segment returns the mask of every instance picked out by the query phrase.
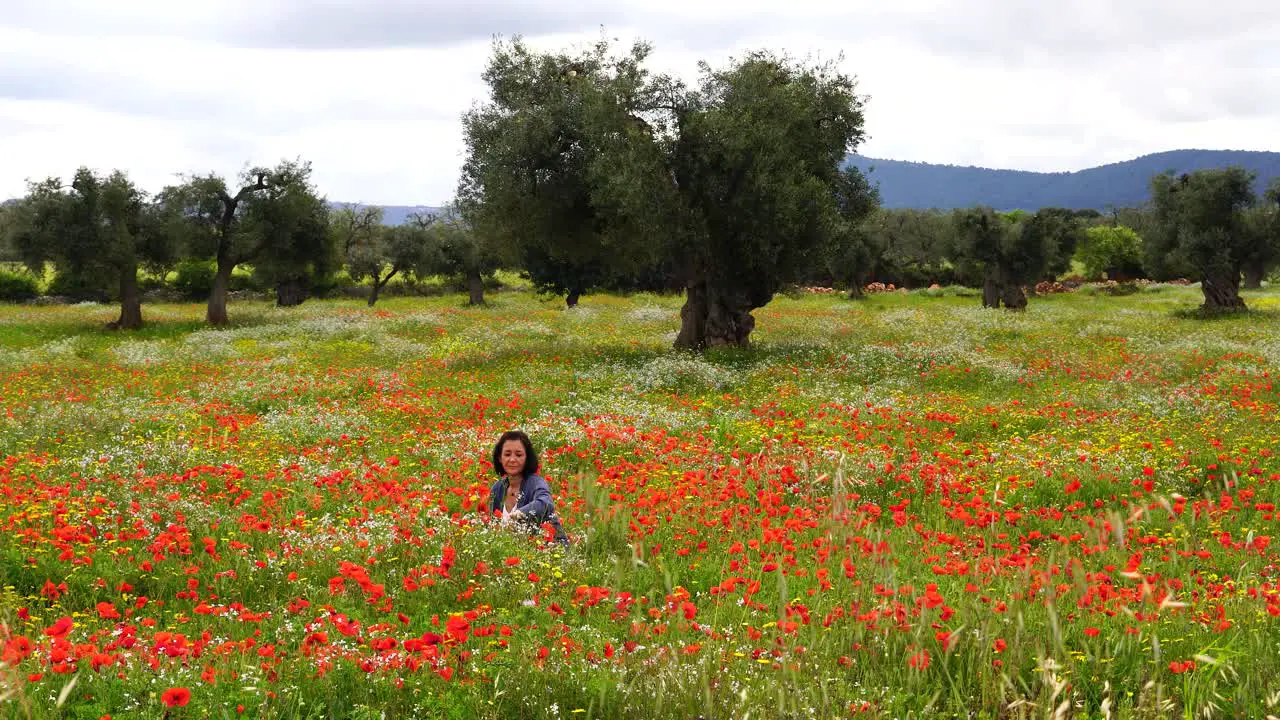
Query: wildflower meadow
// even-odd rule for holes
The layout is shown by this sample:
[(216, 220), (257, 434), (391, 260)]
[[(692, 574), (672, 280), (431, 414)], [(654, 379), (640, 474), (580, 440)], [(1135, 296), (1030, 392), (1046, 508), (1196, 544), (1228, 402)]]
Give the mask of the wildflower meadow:
[[(492, 294), (489, 307), (464, 307), (459, 296), (313, 301), (296, 308), (235, 302), (230, 327), (209, 329), (197, 304), (147, 305), (147, 325), (135, 334), (105, 331), (114, 306), (0, 306), (0, 716), (19, 718), (1265, 718), (1280, 715), (1280, 579), (1277, 505), (1280, 501), (1280, 291), (1247, 291), (1250, 311), (1211, 320), (1193, 316), (1199, 289), (1155, 284), (1123, 298), (1086, 290), (1034, 298), (1025, 313), (984, 310), (973, 292), (942, 289), (876, 294), (859, 301), (810, 292), (779, 297), (757, 313), (751, 349), (674, 352), (681, 297), (587, 295), (576, 309), (522, 290)], [(567, 548), (513, 533), (487, 514), (493, 440), (513, 427), (531, 434), (572, 544)]]

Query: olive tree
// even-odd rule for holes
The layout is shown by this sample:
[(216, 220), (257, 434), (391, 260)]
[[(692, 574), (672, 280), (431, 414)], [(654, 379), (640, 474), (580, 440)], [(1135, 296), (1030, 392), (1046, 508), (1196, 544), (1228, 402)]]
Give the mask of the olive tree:
[[(489, 250), (512, 259), (541, 291), (566, 295), (567, 305), (574, 306), (582, 293), (653, 259), (653, 246), (642, 241), (601, 192), (628, 173), (629, 134), (646, 99), (646, 75), (641, 66), (650, 49), (638, 43), (627, 56), (613, 56), (603, 41), (580, 53), (536, 53), (518, 38), (498, 43), (483, 76), (490, 89), (490, 100), (464, 115), (464, 129), (468, 150), (459, 187), (457, 207), (461, 220), (440, 229), (453, 239), (463, 225), (489, 248), (463, 244), (459, 249)], [(474, 292), (478, 274), (469, 272), (469, 284)], [(455, 253), (455, 259), (467, 265), (467, 258)]]
[(13, 262), (19, 260), (18, 255), (13, 243), (13, 236), (17, 227), (17, 223), (20, 213), (19, 207), (20, 201), (15, 199), (0, 202), (0, 262)]
[[(305, 261), (306, 257), (289, 258), (292, 248), (287, 245), (296, 240), (305, 245), (318, 246), (319, 210), (312, 201), (299, 201), (299, 184), (309, 192), (310, 164), (299, 161), (282, 161), (275, 168), (257, 167), (242, 171), (233, 191), (225, 179), (214, 173), (187, 177), (183, 183), (163, 189), (159, 197), (173, 219), (171, 229), (179, 239), (186, 257), (215, 259), (216, 267), (212, 291), (208, 300), (206, 319), (212, 325), (228, 324), (227, 302), (232, 272), (240, 264), (277, 263), (281, 268), (298, 265), (294, 260)], [(272, 188), (277, 188), (271, 202), (285, 201), (291, 207), (272, 210), (249, 202)], [(288, 216), (281, 228), (272, 228), (275, 212), (283, 219)], [(282, 190), (285, 185), (295, 185), (295, 191)]]
[(858, 169), (850, 167), (844, 171), (836, 185), (836, 202), (841, 221), (829, 237), (825, 259), (824, 268), (831, 277), (848, 285), (850, 299), (863, 298), (863, 288), (871, 274), (882, 261), (886, 248), (869, 229), (869, 219), (878, 207), (880, 199), (878, 190), (870, 185), (866, 177)]
[(850, 203), (843, 208), (837, 191), (846, 180), (841, 168), (846, 157), (864, 138), (863, 98), (855, 93), (855, 82), (832, 63), (811, 66), (761, 50), (717, 70), (703, 63), (701, 82), (677, 104), (673, 117), (677, 135), (672, 143), (671, 168), (686, 225), (676, 249), (686, 269), (686, 295), (676, 347), (699, 348), (720, 345), (746, 346), (755, 322), (751, 311), (768, 303), (777, 291), (812, 265), (833, 236), (855, 218), (842, 210), (857, 206), (864, 213), (870, 204)]
[(1245, 223), (1246, 241), (1247, 248), (1242, 261), (1243, 287), (1247, 289), (1259, 289), (1268, 272), (1280, 261), (1280, 178), (1275, 178), (1264, 192), (1258, 205), (1246, 211)]
[(1053, 280), (1070, 270), (1072, 259), (1079, 245), (1085, 240), (1085, 220), (1075, 211), (1062, 208), (1043, 208), (1025, 219), (1024, 231), (1032, 235), (1028, 242), (1038, 240), (1044, 244), (1045, 260), (1040, 279)]
[(61, 272), (71, 274), (95, 288), (116, 287), (121, 307), (119, 318), (108, 325), (114, 329), (139, 329), (143, 323), (138, 275), (140, 263), (162, 264), (172, 259), (172, 249), (156, 210), (122, 170), (103, 176), (83, 167), (75, 173), (70, 185), (64, 186), (58, 177), (30, 184), (27, 197), (14, 209), (10, 234), (20, 256), (31, 271), (40, 274), (49, 261)]
[(1000, 214), (987, 206), (956, 211), (953, 217), (956, 228), (955, 259), (959, 262), (972, 262), (982, 266), (983, 288), (982, 302), (984, 307), (1020, 310), (1026, 308), (1027, 300), (1023, 286), (1034, 282), (1042, 276), (1057, 246), (1058, 238), (1055, 215), (1040, 216), (1021, 213)]
[(275, 287), (277, 306), (288, 307), (299, 305), (309, 297), (315, 281), (333, 275), (341, 266), (340, 252), (329, 230), (329, 206), (311, 181), (311, 167), (307, 162), (284, 162), (269, 172), (267, 188), (249, 197), (243, 220), (247, 236), (255, 239), (252, 262), (254, 274), (262, 284)]
[(1171, 173), (1158, 174), (1151, 179), (1154, 230), (1144, 237), (1156, 252), (1181, 258), (1194, 267), (1199, 275), (1205, 310), (1237, 310), (1246, 308), (1239, 292), (1242, 267), (1259, 242), (1258, 234), (1249, 232), (1245, 220), (1245, 211), (1256, 202), (1253, 188), (1254, 174), (1238, 167), (1201, 171), (1176, 176)]
[(473, 227), (459, 211), (456, 203), (447, 206), (440, 213), (426, 214), (415, 213), (409, 217), (408, 224), (424, 231), (428, 250), (424, 262), (424, 274), (433, 274), (462, 279), (468, 293), (468, 304), (472, 306), (484, 306), (484, 278), (491, 275), (505, 263), (490, 239)]
[[(755, 322), (751, 311), (766, 304), (786, 283), (796, 281), (821, 262), (833, 239), (852, 219), (838, 201), (844, 160), (863, 138), (863, 99), (855, 93), (855, 82), (832, 63), (811, 66), (766, 52), (755, 52), (716, 70), (704, 63), (695, 89), (665, 76), (652, 76), (642, 67), (650, 47), (637, 43), (626, 56), (612, 56), (604, 42), (582, 55), (536, 54), (517, 42), (498, 46), (485, 75), (493, 100), (469, 114), (466, 121), (468, 154), (459, 191), (464, 214), (476, 228), (523, 249), (515, 259), (529, 272), (574, 291), (619, 277), (641, 277), (666, 260), (687, 293), (675, 346), (693, 350), (722, 345), (746, 346)], [(557, 279), (549, 270), (566, 271)]]
[(381, 207), (347, 205), (333, 212), (330, 222), (330, 230), (345, 259), (348, 272), (356, 282), (370, 281), (371, 287), (368, 304), (371, 308), (375, 305), (383, 288), (396, 276), (420, 276), (430, 272), (427, 268), (438, 264), (438, 249), (433, 245), (428, 229), (414, 222), (391, 226), (383, 224), (383, 211)]

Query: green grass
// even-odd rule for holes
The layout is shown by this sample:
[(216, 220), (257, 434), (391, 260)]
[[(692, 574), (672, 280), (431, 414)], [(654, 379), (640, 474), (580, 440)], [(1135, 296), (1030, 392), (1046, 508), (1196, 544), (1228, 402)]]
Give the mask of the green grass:
[[(507, 276), (487, 307), (469, 308), (460, 295), (319, 301), (281, 310), (266, 302), (232, 302), (230, 328), (204, 327), (202, 304), (145, 305), (143, 331), (108, 332), (113, 306), (0, 307), (0, 650), (0, 716), (24, 718), (239, 717), (295, 718), (882, 717), (1032, 718), (1062, 716), (1098, 718), (1263, 717), (1280, 714), (1276, 543), (1269, 543), (1280, 498), (1280, 399), (1273, 382), (1280, 363), (1280, 292), (1246, 292), (1252, 312), (1204, 321), (1185, 312), (1200, 303), (1199, 290), (1160, 285), (1126, 297), (1079, 293), (1033, 298), (1026, 313), (982, 310), (976, 297), (953, 288), (875, 295), (857, 302), (830, 295), (783, 296), (758, 311), (752, 349), (674, 353), (681, 297), (589, 295), (572, 311)], [(493, 478), (486, 459), (498, 433), (517, 426), (534, 436), (573, 546), (564, 552), (486, 523), (478, 509)], [(165, 709), (164, 691), (190, 688), (190, 705)], [(75, 624), (62, 642), (44, 632), (64, 616)]]

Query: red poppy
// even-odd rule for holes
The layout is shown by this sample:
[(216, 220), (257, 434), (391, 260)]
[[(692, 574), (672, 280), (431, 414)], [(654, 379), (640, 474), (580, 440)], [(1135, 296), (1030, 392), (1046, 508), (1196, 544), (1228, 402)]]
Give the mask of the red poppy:
[(54, 638), (63, 638), (73, 629), (74, 623), (71, 617), (65, 616), (56, 621), (54, 625), (47, 628), (43, 631), (45, 635)]
[(190, 690), (184, 687), (178, 687), (165, 690), (161, 697), (162, 702), (168, 707), (181, 707), (185, 706), (189, 703), (191, 696)]

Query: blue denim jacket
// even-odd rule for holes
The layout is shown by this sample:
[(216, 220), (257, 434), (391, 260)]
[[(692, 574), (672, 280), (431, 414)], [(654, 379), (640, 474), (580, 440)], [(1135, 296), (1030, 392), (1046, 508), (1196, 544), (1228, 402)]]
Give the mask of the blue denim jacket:
[[(568, 539), (557, 515), (548, 483), (541, 475), (534, 473), (524, 478), (515, 509), (527, 514), (534, 525), (539, 526), (543, 523), (550, 523), (555, 531), (555, 541), (564, 545), (568, 545)], [(490, 513), (499, 512), (503, 509), (503, 500), (509, 486), (509, 480), (504, 476), (497, 480), (491, 488)]]

